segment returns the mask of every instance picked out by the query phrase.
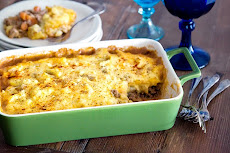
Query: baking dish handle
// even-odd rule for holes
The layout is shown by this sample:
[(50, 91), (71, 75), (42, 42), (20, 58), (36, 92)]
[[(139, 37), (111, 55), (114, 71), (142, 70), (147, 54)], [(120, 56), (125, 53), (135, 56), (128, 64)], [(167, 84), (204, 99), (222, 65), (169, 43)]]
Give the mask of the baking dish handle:
[(167, 53), (169, 61), (173, 56), (177, 54), (182, 53), (184, 54), (191, 67), (193, 71), (193, 72), (190, 73), (179, 77), (180, 81), (181, 81), (181, 85), (182, 85), (189, 80), (194, 79), (192, 78), (197, 78), (201, 76), (201, 74), (200, 70), (197, 65), (195, 61), (189, 51), (186, 47), (180, 47), (182, 48), (178, 48), (168, 51)]

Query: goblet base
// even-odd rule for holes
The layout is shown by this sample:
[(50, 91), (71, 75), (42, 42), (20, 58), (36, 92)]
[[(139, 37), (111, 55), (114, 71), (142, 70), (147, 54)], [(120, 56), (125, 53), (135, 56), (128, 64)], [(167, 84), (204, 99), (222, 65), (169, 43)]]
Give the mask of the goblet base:
[(140, 38), (147, 38), (152, 39), (157, 41), (163, 38), (164, 34), (164, 32), (162, 28), (154, 25), (149, 25), (151, 26), (144, 24), (136, 24), (138, 25), (134, 25), (130, 27), (127, 31), (127, 36), (129, 39)]
[[(210, 57), (209, 53), (208, 53), (204, 50), (200, 48), (196, 47), (193, 47), (193, 52), (190, 51), (190, 52), (197, 64), (200, 69), (205, 68), (203, 67), (207, 66), (210, 61)], [(174, 69), (178, 70), (182, 70), (187, 71), (192, 70), (187, 60), (184, 55), (184, 54), (180, 53), (182, 54), (178, 54), (174, 56), (170, 59), (170, 61)], [(177, 48), (179, 47), (173, 47), (165, 49), (166, 51), (166, 52), (173, 49)]]

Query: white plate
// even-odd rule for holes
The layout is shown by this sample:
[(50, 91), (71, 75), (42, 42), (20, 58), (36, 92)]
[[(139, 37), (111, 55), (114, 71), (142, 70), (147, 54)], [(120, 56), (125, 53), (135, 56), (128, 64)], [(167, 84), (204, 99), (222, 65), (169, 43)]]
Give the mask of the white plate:
[(0, 40), (0, 46), (3, 48), (8, 49), (12, 49), (25, 48), (23, 47), (18, 46), (11, 44), (9, 44)]
[(101, 40), (103, 36), (103, 30), (101, 30), (99, 35), (98, 35), (91, 41), (89, 42), (97, 42)]
[[(18, 14), (20, 11), (29, 9), (33, 9), (34, 6), (39, 6), (43, 9), (47, 6), (51, 6), (58, 5), (62, 6), (66, 8), (72, 9), (76, 12), (77, 16), (76, 22), (77, 21), (86, 16), (92, 12), (93, 12), (93, 9), (86, 5), (77, 2), (65, 0), (66, 1), (60, 0), (30, 0), (28, 1), (24, 1), (18, 2), (5, 8), (0, 11), (0, 39), (6, 42), (17, 45), (27, 47), (33, 47), (42, 46), (53, 45), (55, 44), (46, 40), (31, 40), (28, 38), (11, 39), (6, 36), (3, 27), (3, 23), (4, 19), (10, 16), (14, 16)], [(80, 42), (88, 42), (93, 39), (97, 35), (99, 30), (100, 30), (102, 25), (101, 20), (101, 19), (98, 15), (91, 19), (83, 22), (77, 25), (73, 30), (70, 38), (62, 44), (66, 44)]]
[[(0, 51), (2, 51), (12, 49), (16, 49), (25, 48), (23, 47), (18, 46), (11, 44), (7, 43), (0, 40)], [(95, 42), (100, 41), (103, 35), (103, 32), (101, 28), (100, 30), (96, 36), (91, 40), (87, 41), (90, 42)]]

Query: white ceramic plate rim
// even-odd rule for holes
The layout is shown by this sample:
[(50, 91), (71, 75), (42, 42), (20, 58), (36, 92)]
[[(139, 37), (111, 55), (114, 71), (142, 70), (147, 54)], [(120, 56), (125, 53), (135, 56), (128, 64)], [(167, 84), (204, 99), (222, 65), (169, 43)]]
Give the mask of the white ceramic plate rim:
[[(13, 16), (19, 13), (20, 11), (28, 9), (32, 9), (33, 7), (37, 5), (42, 7), (43, 8), (46, 6), (60, 5), (61, 6), (72, 9), (77, 13), (77, 17), (76, 21), (80, 20), (80, 19), (89, 14), (93, 11), (93, 9), (86, 5), (74, 1), (64, 0), (66, 1), (58, 0), (29, 0), (25, 1), (21, 1), (13, 4), (5, 8), (0, 11), (0, 40), (13, 44), (26, 47), (36, 47), (41, 46), (54, 45), (54, 43), (50, 42), (47, 40), (30, 40), (29, 38), (25, 38), (13, 39), (9, 38), (5, 35), (3, 27), (3, 23), (4, 19), (10, 16)], [(80, 42), (89, 42), (89, 40), (91, 40), (95, 37), (102, 26), (101, 19), (97, 14), (94, 18), (83, 22), (77, 25), (73, 30), (70, 38), (65, 42), (62, 44), (66, 44)]]
[[(17, 45), (15, 45), (9, 44), (0, 40), (0, 47), (3, 48), (1, 51), (3, 51), (15, 49), (21, 49), (26, 47), (15, 46)], [(100, 31), (98, 31), (97, 35), (91, 40), (87, 41), (90, 42), (100, 41), (103, 35), (103, 32), (101, 28)], [(4, 49), (5, 47), (7, 49)]]

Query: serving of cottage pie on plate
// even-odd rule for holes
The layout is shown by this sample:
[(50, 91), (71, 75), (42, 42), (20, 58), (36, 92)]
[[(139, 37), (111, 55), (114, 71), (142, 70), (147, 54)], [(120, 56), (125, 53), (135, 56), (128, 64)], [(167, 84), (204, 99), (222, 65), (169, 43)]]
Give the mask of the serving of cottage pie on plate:
[[(5, 8), (0, 11), (0, 40), (11, 44), (26, 47), (36, 47), (41, 46), (54, 45), (54, 42), (50, 42), (45, 38), (52, 37), (57, 37), (68, 31), (71, 28), (72, 24), (83, 18), (93, 12), (93, 9), (88, 6), (74, 1), (62, 0), (30, 0), (28, 1), (21, 1), (13, 4)], [(85, 21), (75, 27), (72, 31), (70, 37), (64, 44), (70, 43), (83, 42), (88, 42), (100, 34), (101, 30), (101, 20), (99, 16), (95, 16), (93, 19)], [(12, 23), (15, 19), (16, 23)]]
[(31, 39), (31, 40), (40, 39), (45, 39), (49, 37), (58, 37), (68, 32), (71, 28), (76, 18), (76, 14), (74, 10), (65, 8), (61, 6), (56, 6), (50, 7), (46, 6), (46, 8), (42, 10), (40, 6), (36, 6), (32, 9), (28, 10), (24, 10), (20, 12), (15, 16), (6, 18), (4, 20), (4, 26), (5, 34), (10, 38), (18, 38), (27, 37)]

